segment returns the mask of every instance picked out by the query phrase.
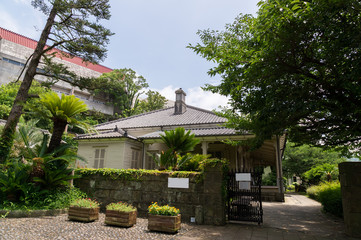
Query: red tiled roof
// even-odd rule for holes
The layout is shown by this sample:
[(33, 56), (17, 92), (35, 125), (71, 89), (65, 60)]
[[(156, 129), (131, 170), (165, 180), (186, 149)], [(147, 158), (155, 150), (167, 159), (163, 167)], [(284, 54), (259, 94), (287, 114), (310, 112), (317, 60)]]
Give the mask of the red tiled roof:
[[(37, 41), (34, 40), (24, 36), (5, 29), (0, 27), (0, 38), (7, 40), (26, 47), (33, 49), (35, 49), (37, 45)], [(112, 71), (113, 69), (97, 64), (88, 63), (84, 62), (83, 61), (80, 57), (67, 58), (63, 56), (57, 55), (57, 57), (61, 58), (61, 59), (78, 65), (96, 71), (100, 73), (104, 73)], [(56, 49), (56, 51), (60, 52), (60, 50)]]

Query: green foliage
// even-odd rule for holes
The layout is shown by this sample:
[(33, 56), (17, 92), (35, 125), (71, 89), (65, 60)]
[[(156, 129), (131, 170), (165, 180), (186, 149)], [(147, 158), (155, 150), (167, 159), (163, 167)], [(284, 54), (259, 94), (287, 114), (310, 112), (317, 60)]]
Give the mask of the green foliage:
[(142, 100), (140, 100), (138, 105), (135, 111), (135, 114), (139, 114), (156, 110), (164, 108), (165, 105), (167, 101), (167, 99), (158, 92), (150, 90), (146, 93), (146, 99)]
[(319, 185), (311, 186), (311, 187), (307, 189), (307, 194), (312, 198), (318, 201), (322, 204), (324, 210), (336, 216), (341, 217), (343, 216), (342, 199), (341, 191), (341, 187), (339, 182), (331, 182), (327, 183), (322, 183)]
[[(0, 119), (7, 119), (9, 115), (12, 106), (21, 83), (22, 82), (11, 82), (11, 83), (0, 85)], [(35, 81), (29, 90), (29, 95), (34, 96), (27, 101), (24, 105), (24, 110), (23, 108), (24, 113), (23, 115), (24, 119), (28, 120), (34, 117), (31, 108), (34, 105), (38, 105), (41, 109), (39, 97), (34, 97), (52, 90), (41, 86), (41, 84)], [(42, 123), (41, 127), (46, 127), (49, 122), (45, 122), (42, 118)]]
[(133, 206), (129, 204), (122, 202), (118, 202), (116, 203), (111, 203), (106, 206), (106, 210), (110, 210), (122, 212), (130, 212), (138, 210)]
[(17, 161), (13, 161), (7, 165), (4, 169), (0, 171), (0, 189), (1, 191), (0, 200), (1, 198), (16, 202), (20, 200), (19, 199), (24, 197), (31, 187), (31, 183), (28, 182), (30, 169), (30, 166), (29, 166)]
[(361, 47), (358, 41), (361, 29), (360, 0), (321, 0), (309, 1), (269, 0), (259, 2), (259, 10), (256, 16), (241, 15), (231, 24), (227, 24), (224, 31), (203, 30), (198, 32), (202, 43), (188, 46), (207, 60), (215, 62), (216, 66), (207, 73), (212, 76), (219, 75), (223, 81), (217, 86), (207, 85), (205, 89), (231, 97), (231, 109), (223, 114), (229, 119), (227, 126), (240, 130), (252, 132), (257, 136), (250, 143), (255, 146), (260, 146), (264, 140), (283, 133), (284, 129), (289, 129), (289, 137), (294, 142), (325, 146), (340, 146), (346, 151), (358, 149), (361, 137), (360, 124), (361, 86), (359, 82), (361, 75), (358, 67), (361, 63), (360, 53)]
[(43, 134), (41, 130), (35, 126), (38, 122), (38, 120), (33, 120), (25, 121), (22, 117), (19, 122), (17, 130), (15, 134), (14, 145), (13, 143), (11, 154), (10, 156), (13, 158), (23, 158), (28, 159), (33, 157), (33, 156), (32, 152), (30, 152), (36, 145), (40, 145), (43, 138)]
[(97, 208), (101, 205), (95, 200), (93, 200), (89, 198), (83, 198), (81, 199), (77, 199), (71, 202), (70, 205), (70, 206), (86, 208)]
[(178, 169), (189, 160), (190, 160), (189, 156), (183, 157), (178, 158), (178, 153), (180, 157), (181, 155), (187, 152), (193, 151), (194, 147), (200, 142), (197, 138), (196, 140), (194, 133), (192, 135), (190, 130), (186, 133), (184, 128), (176, 128), (175, 130), (165, 131), (164, 134), (166, 135), (160, 135), (162, 141), (166, 144), (169, 149), (166, 152), (162, 151), (162, 153), (154, 156), (154, 161), (156, 162), (160, 169), (166, 169), (170, 168), (174, 169)]
[(172, 207), (168, 205), (159, 206), (157, 203), (157, 202), (153, 203), (148, 207), (148, 213), (152, 215), (156, 215), (173, 216), (177, 216), (179, 213), (180, 215), (180, 210), (174, 207)]
[[(181, 164), (180, 165), (179, 170), (182, 171), (199, 171), (201, 170), (200, 167), (201, 166), (203, 161), (205, 161), (210, 158), (211, 155), (207, 155), (195, 154), (187, 153), (187, 154), (178, 158), (178, 161), (183, 162), (185, 163)], [(185, 159), (187, 160), (182, 160)]]
[[(95, 169), (77, 168), (79, 169), (75, 169), (75, 173), (80, 175), (83, 176), (87, 176), (98, 175), (106, 176), (113, 180), (120, 179), (128, 181), (141, 181), (143, 176), (146, 176), (153, 175), (157, 176), (163, 173), (167, 173), (167, 172), (156, 170), (134, 169), (115, 169), (107, 168)], [(170, 176), (175, 177), (188, 177), (192, 175), (197, 176), (195, 177), (202, 175), (202, 173), (196, 172), (177, 171), (175, 172), (170, 172)]]
[(324, 163), (326, 164), (319, 165), (310, 169), (310, 170), (304, 173), (304, 177), (307, 182), (312, 185), (316, 185), (320, 183), (322, 181), (328, 181), (337, 180), (339, 175), (338, 169), (337, 165), (330, 164), (328, 163)]
[(42, 165), (42, 170), (44, 171), (44, 175), (41, 177), (34, 177), (33, 180), (36, 183), (40, 184), (41, 188), (44, 189), (57, 189), (64, 188), (68, 186), (69, 186), (69, 181), (78, 177), (72, 175), (72, 169), (68, 168), (68, 165), (62, 164), (58, 164), (58, 165), (47, 163), (49, 164), (46, 164)]
[(262, 175), (262, 185), (265, 186), (277, 186), (277, 175), (276, 170), (275, 168), (271, 168), (271, 171), (267, 173)]
[(192, 132), (189, 129), (186, 133), (184, 128), (179, 127), (174, 130), (166, 131), (163, 133), (166, 135), (160, 135), (162, 140), (167, 146), (170, 149), (180, 154), (192, 151), (197, 144), (199, 144), (200, 140), (195, 138), (195, 135), (190, 133)]
[[(57, 0), (53, 1), (35, 0), (31, 4), (48, 16), (35, 50), (31, 55), (24, 70), (24, 77), (16, 97), (8, 118), (8, 122), (2, 132), (0, 140), (0, 163), (5, 162), (8, 158), (17, 124), (22, 113), (24, 103), (26, 103), (29, 96), (29, 90), (31, 86), (35, 75), (45, 75), (54, 82), (60, 79), (75, 84), (81, 79), (83, 83), (86, 82), (86, 78), (80, 78), (74, 73), (69, 71), (65, 65), (55, 63), (50, 60), (56, 56), (72, 58), (73, 56), (77, 56), (83, 59), (83, 61), (94, 63), (104, 59), (106, 55), (106, 51), (105, 47), (109, 41), (109, 37), (112, 33), (98, 22), (110, 19), (110, 6), (107, 0), (103, 0), (99, 1), (95, 0), (88, 1), (78, 0)], [(42, 59), (45, 65), (43, 71), (36, 71), (41, 60)], [(63, 52), (54, 51), (55, 47)], [(57, 144), (50, 145), (50, 150)]]
[(175, 168), (179, 165), (177, 165), (178, 161), (176, 160), (178, 160), (176, 152), (172, 149), (169, 149), (165, 151), (160, 152), (162, 153), (160, 154), (150, 155), (154, 158), (153, 159), (161, 171), (162, 170), (163, 170), (171, 168)]
[(304, 182), (304, 173), (312, 169), (313, 168), (323, 164), (329, 164), (336, 165), (341, 162), (346, 161), (346, 158), (340, 156), (340, 152), (335, 151), (331, 150), (325, 150), (321, 148), (307, 146), (309, 145), (296, 146), (292, 143), (288, 143), (286, 148), (282, 165), (284, 175), (288, 177), (292, 177), (294, 175), (299, 176)]
[(35, 109), (38, 113), (42, 114), (50, 119), (52, 119), (53, 123), (52, 137), (51, 138), (48, 149), (49, 152), (53, 150), (60, 145), (63, 133), (64, 133), (67, 124), (75, 125), (84, 129), (89, 130), (91, 127), (85, 123), (77, 120), (76, 117), (79, 114), (86, 111), (87, 107), (85, 103), (73, 95), (66, 95), (62, 94), (61, 98), (54, 92), (51, 92), (40, 95), (41, 104), (45, 107), (46, 111), (41, 112), (39, 109)]
[(116, 69), (108, 73), (103, 73), (98, 79), (86, 84), (87, 88), (94, 89), (93, 92), (96, 94), (102, 95), (108, 99), (120, 112), (123, 117), (130, 116), (136, 114), (136, 110), (139, 104), (139, 96), (143, 93), (142, 89), (149, 86), (146, 82), (145, 78), (136, 74), (136, 72), (131, 69), (125, 69)]
[(80, 191), (79, 189), (73, 187), (71, 188), (63, 189), (59, 190), (43, 191), (36, 191), (28, 192), (26, 196), (23, 199), (23, 201), (17, 202), (13, 202), (8, 200), (4, 200), (0, 206), (0, 210), (25, 210), (48, 209), (62, 209), (70, 207), (70, 203), (77, 199), (86, 197), (86, 194)]

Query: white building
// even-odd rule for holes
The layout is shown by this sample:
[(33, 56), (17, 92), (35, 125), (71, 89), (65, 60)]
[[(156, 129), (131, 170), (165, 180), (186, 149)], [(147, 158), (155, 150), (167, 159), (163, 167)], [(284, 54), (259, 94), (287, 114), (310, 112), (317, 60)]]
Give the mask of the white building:
[[(37, 41), (5, 29), (0, 27), (0, 84), (6, 84), (17, 79), (23, 68), (26, 61), (33, 52), (37, 45)], [(104, 104), (106, 100), (92, 96), (88, 91), (81, 90), (65, 82), (59, 80), (52, 88), (56, 93), (73, 94), (85, 102), (90, 110), (94, 109), (95, 110), (100, 111), (106, 114), (113, 114), (114, 110), (113, 106)], [(57, 57), (53, 60), (58, 63), (61, 63), (68, 67), (70, 71), (74, 72), (80, 76), (85, 77), (97, 77), (104, 73), (112, 71), (112, 69), (98, 64), (84, 63), (81, 58), (77, 57), (69, 58), (61, 57)], [(46, 80), (46, 77), (38, 75), (34, 78), (40, 82)], [(20, 79), (24, 77), (22, 75)]]

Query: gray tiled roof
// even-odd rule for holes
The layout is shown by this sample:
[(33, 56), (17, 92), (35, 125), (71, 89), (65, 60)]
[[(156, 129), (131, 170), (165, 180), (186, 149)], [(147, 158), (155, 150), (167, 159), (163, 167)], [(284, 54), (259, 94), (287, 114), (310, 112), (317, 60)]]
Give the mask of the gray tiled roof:
[(99, 130), (114, 129), (116, 126), (123, 129), (132, 128), (152, 127), (169, 126), (195, 125), (198, 124), (221, 124), (225, 122), (227, 118), (220, 117), (210, 111), (187, 105), (187, 109), (185, 113), (174, 115), (174, 107), (167, 108), (154, 111), (113, 121), (97, 125), (95, 129)]
[(119, 138), (126, 137), (134, 139), (136, 139), (136, 137), (129, 135), (125, 134), (127, 133), (121, 129), (114, 129), (112, 130), (102, 131), (98, 133), (85, 134), (77, 135), (79, 136), (75, 138), (78, 139), (92, 139), (109, 138)]
[[(223, 128), (225, 127), (221, 127), (217, 128), (213, 128), (195, 129), (185, 129), (187, 130), (185, 131), (190, 130), (193, 135), (194, 133), (196, 137), (209, 136), (225, 136), (238, 135), (241, 133), (237, 133), (237, 131), (233, 129)], [(158, 131), (154, 132), (140, 136), (137, 138), (143, 139), (156, 138), (160, 138), (160, 134), (163, 134), (164, 136), (164, 132), (162, 131)], [(242, 134), (246, 134), (248, 133), (244, 133)]]

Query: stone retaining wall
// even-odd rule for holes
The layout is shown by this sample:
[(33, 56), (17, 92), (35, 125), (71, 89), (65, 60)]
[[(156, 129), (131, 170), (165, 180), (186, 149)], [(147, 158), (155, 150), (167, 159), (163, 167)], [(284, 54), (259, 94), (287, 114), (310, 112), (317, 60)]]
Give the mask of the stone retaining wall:
[(190, 222), (193, 217), (197, 224), (225, 225), (225, 205), (222, 186), (223, 176), (219, 163), (216, 167), (208, 167), (205, 171), (203, 175), (195, 174), (189, 176), (189, 188), (185, 189), (179, 188), (168, 188), (168, 179), (171, 173), (160, 173), (157, 175), (145, 175), (134, 181), (118, 179), (113, 179), (109, 177), (100, 175), (101, 174), (86, 176), (74, 180), (74, 184), (93, 198), (97, 199), (101, 204), (101, 209), (104, 210), (105, 206), (111, 202), (125, 201), (137, 207), (138, 211), (138, 216), (146, 217), (148, 206), (153, 202), (157, 202), (161, 205), (167, 204), (179, 208), (182, 216), (182, 221)]

